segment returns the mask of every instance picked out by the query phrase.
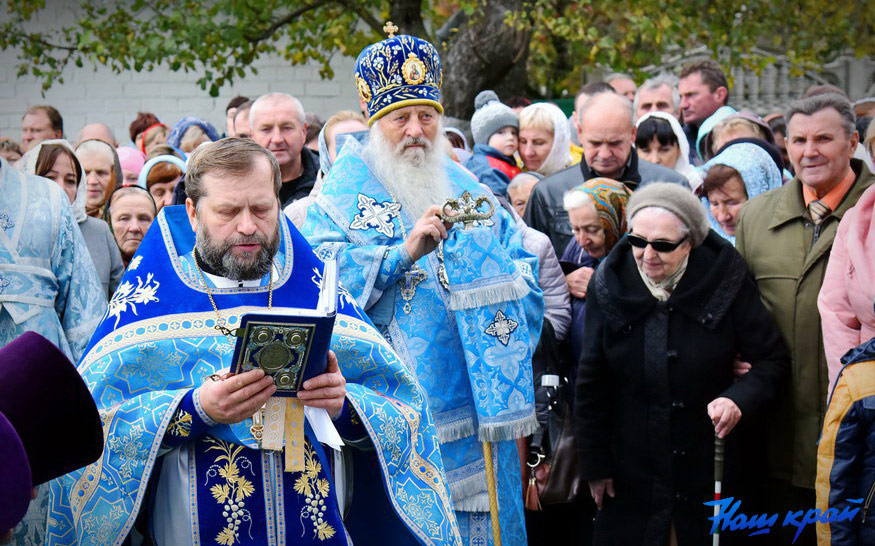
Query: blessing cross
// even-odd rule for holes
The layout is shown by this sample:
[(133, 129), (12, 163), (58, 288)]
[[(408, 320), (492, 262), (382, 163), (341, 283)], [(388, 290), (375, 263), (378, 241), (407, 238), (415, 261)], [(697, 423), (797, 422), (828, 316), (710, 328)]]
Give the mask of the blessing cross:
[(398, 27), (394, 25), (392, 21), (387, 21), (383, 28), (383, 31), (388, 34), (388, 38), (394, 38), (395, 33), (399, 31)]
[[(472, 196), (467, 190), (457, 199), (448, 199), (444, 204), (441, 210), (441, 220), (448, 223), (463, 223), (463, 229), (469, 229), (475, 222), (488, 220), (494, 214), (494, 206), (490, 200), (485, 196), (481, 195), (476, 197)], [(488, 211), (482, 212), (482, 205), (488, 205)]]

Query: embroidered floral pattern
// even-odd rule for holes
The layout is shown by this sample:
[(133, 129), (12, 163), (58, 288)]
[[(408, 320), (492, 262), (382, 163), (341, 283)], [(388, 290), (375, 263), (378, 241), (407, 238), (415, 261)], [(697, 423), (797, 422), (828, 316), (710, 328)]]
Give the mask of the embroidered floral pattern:
[(143, 257), (142, 255), (138, 255), (133, 258), (129, 264), (128, 269), (128, 271), (132, 271), (137, 269), (142, 261)]
[(141, 444), (140, 439), (143, 433), (143, 428), (140, 424), (136, 424), (130, 427), (129, 434), (125, 435), (116, 435), (110, 438), (108, 443), (109, 447), (120, 461), (118, 468), (119, 474), (126, 479), (130, 479), (135, 469), (144, 463), (146, 456), (146, 448)]
[(503, 312), (499, 310), (496, 314), (492, 323), (485, 329), (485, 333), (497, 338), (503, 345), (507, 346), (512, 332), (516, 330), (519, 324), (515, 321), (506, 317)]
[(207, 472), (208, 481), (218, 475), (221, 479), (210, 488), (210, 492), (218, 504), (222, 505), (222, 515), (226, 521), (226, 526), (214, 537), (217, 543), (224, 546), (231, 546), (239, 543), (240, 526), (245, 522), (249, 524), (249, 535), (251, 539), (251, 516), (249, 510), (245, 508), (246, 499), (254, 493), (254, 483), (241, 474), (240, 469), (248, 470), (251, 474), (251, 461), (240, 455), (244, 447), (210, 437), (206, 437), (205, 441), (211, 445), (207, 447), (207, 451), (215, 450), (221, 452)]
[(107, 311), (107, 317), (112, 316), (116, 318), (115, 326), (117, 327), (122, 313), (127, 311), (129, 305), (131, 310), (136, 316), (137, 312), (137, 304), (147, 304), (150, 302), (158, 302), (159, 300), (156, 296), (156, 292), (160, 285), (158, 281), (153, 281), (153, 274), (149, 273), (146, 277), (145, 283), (138, 275), (136, 288), (130, 281), (123, 282), (117, 289), (112, 299), (110, 300)]
[(430, 518), (434, 507), (434, 498), (426, 492), (421, 492), (418, 496), (410, 494), (404, 489), (399, 486), (396, 492), (396, 498), (404, 506), (404, 512), (408, 515), (420, 526), (427, 529), (432, 537), (436, 538), (440, 536), (441, 530), (438, 524)]
[(309, 442), (305, 442), (305, 463), (304, 470), (294, 483), (294, 490), (300, 495), (305, 496), (305, 504), (301, 511), (300, 518), (302, 526), (302, 538), (306, 531), (304, 524), (305, 520), (309, 519), (313, 528), (313, 536), (322, 542), (334, 536), (336, 532), (332, 525), (328, 524), (325, 517), (326, 503), (330, 493), (330, 482), (325, 477), (320, 477), (321, 465), (315, 452)]
[(406, 432), (406, 427), (402, 417), (391, 416), (380, 406), (374, 408), (376, 414), (380, 421), (378, 432), (384, 449), (390, 456), (391, 462), (395, 463), (401, 459), (401, 445), (404, 439)]
[(89, 538), (89, 542), (95, 544), (110, 544), (115, 537), (113, 534), (113, 527), (110, 523), (110, 521), (126, 517), (121, 506), (114, 506), (106, 513), (98, 517), (89, 516), (83, 519), (83, 529)]
[(171, 434), (178, 437), (187, 437), (190, 435), (192, 423), (192, 415), (185, 410), (179, 409), (175, 414), (168, 427), (167, 431)]
[(354, 217), (349, 227), (350, 229), (365, 230), (375, 227), (376, 231), (389, 237), (394, 237), (394, 229), (393, 218), (398, 216), (401, 206), (399, 203), (389, 201), (378, 204), (374, 198), (362, 194), (358, 194), (358, 206), (360, 213)]

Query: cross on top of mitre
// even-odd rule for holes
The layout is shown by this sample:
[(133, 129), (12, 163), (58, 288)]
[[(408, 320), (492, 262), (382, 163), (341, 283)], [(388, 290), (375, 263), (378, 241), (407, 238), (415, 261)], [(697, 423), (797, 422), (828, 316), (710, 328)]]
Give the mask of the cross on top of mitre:
[(383, 28), (383, 31), (388, 34), (388, 38), (394, 38), (395, 33), (399, 32), (399, 28), (395, 25), (394, 25), (392, 21), (387, 21)]

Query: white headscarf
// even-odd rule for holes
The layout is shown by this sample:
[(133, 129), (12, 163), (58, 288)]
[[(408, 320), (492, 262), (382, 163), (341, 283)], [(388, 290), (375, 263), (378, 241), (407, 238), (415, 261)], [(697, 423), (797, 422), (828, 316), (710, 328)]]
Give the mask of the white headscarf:
[[(553, 141), (550, 153), (536, 172), (548, 176), (571, 165), (572, 160), (570, 152), (571, 136), (567, 118), (559, 107), (551, 103), (543, 102), (532, 104), (524, 108), (520, 113), (521, 120), (527, 111), (536, 110), (541, 110), (549, 116), (553, 126)], [(520, 130), (525, 129), (521, 125)]]
[(80, 176), (77, 186), (76, 196), (71, 205), (76, 223), (83, 223), (87, 218), (85, 206), (86, 200), (86, 179), (84, 169), (75, 154), (75, 152), (70, 143), (64, 139), (52, 139), (40, 142), (23, 155), (18, 164), (18, 168), (24, 173), (29, 174), (36, 175), (36, 171), (37, 161), (41, 150), (44, 145), (59, 145), (66, 148), (72, 156), (74, 161), (79, 164)]
[(647, 119), (654, 118), (660, 119), (668, 122), (678, 142), (680, 153), (673, 169), (687, 178), (693, 191), (701, 185), (703, 181), (701, 174), (689, 163), (689, 144), (678, 120), (676, 117), (668, 113), (660, 111), (652, 111), (639, 118), (636, 124), (636, 128)]

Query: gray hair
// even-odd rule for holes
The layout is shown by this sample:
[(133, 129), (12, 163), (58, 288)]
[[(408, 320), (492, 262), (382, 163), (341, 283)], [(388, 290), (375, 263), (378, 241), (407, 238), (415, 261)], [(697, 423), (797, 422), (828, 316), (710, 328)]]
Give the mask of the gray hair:
[(251, 103), (249, 110), (249, 121), (251, 126), (254, 126), (254, 116), (258, 108), (264, 106), (269, 103), (276, 103), (288, 101), (293, 103), (296, 111), (296, 117), (298, 121), (302, 126), (306, 126), (306, 122), (304, 110), (301, 101), (287, 93), (273, 92), (261, 96)]
[(622, 73), (616, 72), (609, 74), (603, 78), (604, 82), (609, 84), (611, 81), (619, 79), (631, 79), (634, 83), (634, 79), (629, 75)]
[(209, 173), (228, 174), (239, 176), (250, 174), (254, 168), (257, 158), (261, 156), (269, 162), (272, 171), (275, 193), (278, 197), (282, 182), (280, 168), (273, 154), (250, 139), (246, 138), (229, 137), (213, 142), (204, 143), (195, 149), (189, 156), (185, 184), (186, 193), (197, 209), (199, 199), (207, 193), (203, 185), (203, 176)]
[(655, 90), (667, 85), (672, 90), (672, 97), (673, 109), (678, 110), (680, 103), (680, 94), (677, 86), (678, 82), (678, 78), (672, 74), (664, 73), (647, 80), (642, 84), (636, 92), (633, 104), (633, 109), (636, 113), (638, 109), (640, 95), (643, 90)]
[(849, 138), (856, 130), (856, 117), (852, 105), (848, 98), (837, 93), (827, 93), (798, 99), (792, 102), (789, 106), (786, 112), (785, 117), (788, 126), (793, 116), (798, 114), (809, 116), (826, 109), (831, 108), (835, 110), (841, 117), (844, 130)]
[(507, 192), (515, 191), (520, 188), (527, 183), (532, 179), (539, 181), (543, 179), (532, 172), (521, 172), (515, 176), (510, 182), (507, 188)]
[(563, 209), (567, 212), (587, 206), (591, 206), (595, 209), (595, 204), (590, 195), (583, 191), (577, 189), (573, 189), (566, 192), (563, 197)]
[(93, 152), (102, 154), (112, 162), (113, 166), (113, 172), (114, 176), (113, 183), (116, 187), (121, 186), (124, 178), (119, 159), (118, 154), (113, 146), (101, 140), (95, 139), (90, 139), (82, 142), (77, 145), (74, 152), (78, 157), (81, 152), (88, 153)]
[(630, 100), (626, 96), (611, 92), (602, 92), (590, 96), (582, 106), (578, 114), (578, 123), (582, 122), (588, 110), (604, 100), (612, 100), (624, 107), (628, 114), (630, 127), (634, 127), (635, 123), (635, 111)]
[(87, 124), (81, 128), (79, 132), (77, 133), (76, 142), (82, 142), (83, 133), (86, 128), (92, 125), (101, 127), (106, 130), (110, 137), (113, 142), (118, 142), (112, 129), (107, 125), (103, 123), (94, 123), (90, 124)]

